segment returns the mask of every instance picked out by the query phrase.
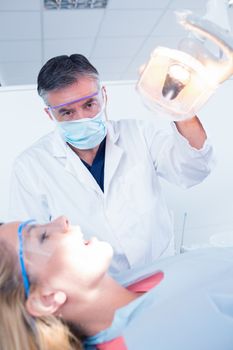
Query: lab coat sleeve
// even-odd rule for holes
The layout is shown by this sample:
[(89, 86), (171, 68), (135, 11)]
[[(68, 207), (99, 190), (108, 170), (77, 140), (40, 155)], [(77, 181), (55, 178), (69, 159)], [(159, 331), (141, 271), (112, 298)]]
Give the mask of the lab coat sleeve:
[[(35, 182), (31, 181), (32, 175), (28, 173), (24, 165), (17, 159), (14, 164), (11, 176), (11, 182), (9, 199), (8, 216), (8, 221), (19, 220), (35, 219), (40, 223), (49, 221), (49, 213), (46, 198), (43, 194), (39, 194), (38, 189)], [(33, 213), (37, 213), (37, 217), (33, 217), (36, 215)]]
[(201, 182), (209, 175), (215, 164), (215, 159), (212, 146), (208, 137), (207, 138), (202, 148), (198, 150), (194, 148), (189, 144), (188, 140), (179, 133), (174, 123), (172, 123), (170, 130), (158, 130), (155, 125), (151, 125), (144, 129), (144, 134), (152, 159), (157, 174), (168, 181), (181, 187), (186, 188), (193, 186)]

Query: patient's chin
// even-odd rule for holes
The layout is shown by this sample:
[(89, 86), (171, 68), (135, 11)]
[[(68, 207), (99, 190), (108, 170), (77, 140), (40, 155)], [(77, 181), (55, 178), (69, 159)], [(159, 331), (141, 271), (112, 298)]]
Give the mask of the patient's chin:
[(100, 249), (99, 254), (100, 259), (99, 261), (103, 260), (102, 261), (102, 267), (103, 271), (108, 271), (110, 265), (112, 260), (113, 254), (114, 254), (112, 246), (107, 242), (101, 242), (101, 240), (99, 245)]
[(101, 242), (103, 246), (102, 248), (106, 254), (109, 258), (111, 260), (113, 256), (113, 249), (111, 245), (107, 242)]

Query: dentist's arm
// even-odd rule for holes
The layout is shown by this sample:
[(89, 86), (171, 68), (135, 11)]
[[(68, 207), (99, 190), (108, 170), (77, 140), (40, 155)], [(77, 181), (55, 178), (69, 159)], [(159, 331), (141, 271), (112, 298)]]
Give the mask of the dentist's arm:
[(206, 133), (200, 121), (197, 117), (198, 116), (194, 116), (193, 118), (182, 121), (179, 121), (175, 122), (177, 130), (178, 130), (180, 134), (186, 138), (191, 146), (197, 149), (201, 149), (202, 148), (207, 137)]

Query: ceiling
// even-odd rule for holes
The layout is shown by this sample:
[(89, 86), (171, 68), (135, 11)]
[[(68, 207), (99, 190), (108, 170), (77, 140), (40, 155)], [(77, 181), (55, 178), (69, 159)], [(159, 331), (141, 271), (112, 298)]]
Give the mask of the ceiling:
[(2, 85), (35, 84), (38, 72), (42, 65), (51, 57), (63, 54), (80, 53), (85, 55), (97, 68), (103, 80), (132, 80), (137, 79), (139, 66), (147, 61), (152, 50), (159, 45), (176, 48), (179, 40), (185, 35), (185, 31), (176, 23), (174, 11), (187, 8), (202, 16), (205, 12), (206, 0), (109, 0), (106, 9), (44, 10), (43, 0), (14, 0), (6, 1), (0, 0), (0, 81)]

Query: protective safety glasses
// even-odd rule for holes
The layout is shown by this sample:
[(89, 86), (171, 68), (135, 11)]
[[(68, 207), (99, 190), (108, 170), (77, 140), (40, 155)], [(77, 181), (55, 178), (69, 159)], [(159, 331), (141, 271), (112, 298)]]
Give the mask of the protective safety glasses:
[(99, 91), (94, 92), (93, 94), (82, 97), (75, 100), (73, 100), (69, 102), (61, 104), (54, 106), (48, 106), (48, 110), (51, 111), (55, 110), (62, 107), (67, 106), (71, 104), (79, 102), (93, 97), (98, 95), (99, 93)]
[(89, 95), (84, 96), (74, 100), (54, 106), (49, 106), (47, 109), (51, 115), (52, 119), (58, 122), (69, 121), (77, 120), (85, 118), (93, 118), (100, 111), (103, 104), (103, 96), (101, 96), (102, 89), (101, 89)]
[(18, 228), (18, 232), (19, 250), (19, 259), (22, 276), (26, 297), (28, 297), (30, 290), (30, 284), (26, 269), (24, 259), (24, 246), (23, 229), (29, 224), (36, 221), (33, 219), (29, 220), (28, 220), (20, 224)]

